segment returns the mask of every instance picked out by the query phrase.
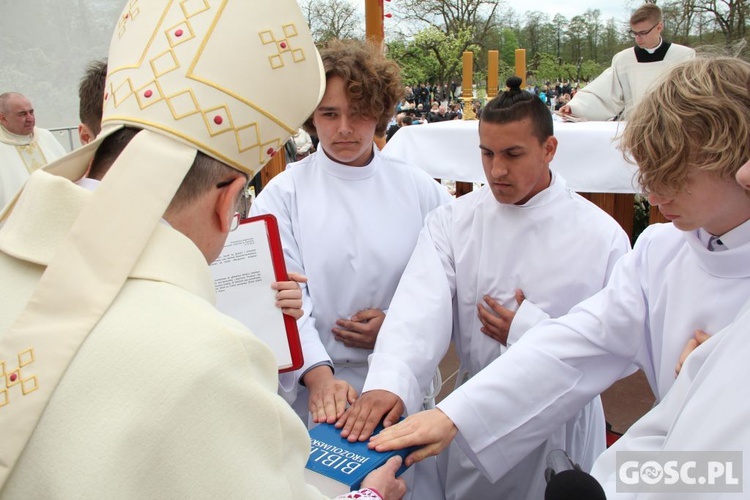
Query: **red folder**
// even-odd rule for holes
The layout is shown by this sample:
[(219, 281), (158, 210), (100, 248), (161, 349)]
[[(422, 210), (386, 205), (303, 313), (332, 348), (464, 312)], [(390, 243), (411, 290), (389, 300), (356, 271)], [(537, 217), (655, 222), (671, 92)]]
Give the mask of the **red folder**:
[(280, 372), (292, 371), (303, 367), (303, 356), (296, 321), (273, 305), (276, 292), (269, 286), (272, 281), (289, 281), (276, 218), (268, 214), (241, 220), (238, 228), (229, 234), (223, 252), (211, 266), (217, 290), (217, 308), (246, 325), (256, 336), (270, 347), (276, 356)]

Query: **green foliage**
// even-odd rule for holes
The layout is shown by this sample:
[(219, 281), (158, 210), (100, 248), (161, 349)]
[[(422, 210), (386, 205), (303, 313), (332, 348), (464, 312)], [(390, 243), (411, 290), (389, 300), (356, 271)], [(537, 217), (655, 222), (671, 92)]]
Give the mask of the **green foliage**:
[(605, 67), (592, 60), (586, 60), (581, 64), (580, 73), (580, 79), (586, 81), (590, 81), (595, 78), (604, 71)]
[(467, 50), (475, 51), (479, 48), (472, 43), (472, 31), (467, 29), (459, 30), (456, 35), (447, 34), (433, 25), (415, 34), (412, 40), (400, 39), (389, 44), (389, 57), (396, 61), (402, 68), (405, 82), (413, 85), (422, 82), (441, 82), (460, 81), (461, 75), (462, 53)]
[[(555, 58), (552, 54), (546, 53), (537, 53), (532, 60), (527, 64), (529, 75), (528, 82), (541, 85), (547, 82), (554, 82), (565, 79), (574, 81), (578, 79), (579, 73), (577, 64), (565, 63), (560, 59)], [(587, 60), (582, 62), (580, 69), (580, 78), (584, 81), (589, 81), (599, 75), (606, 68), (594, 61)]]
[(388, 56), (400, 65), (402, 72), (402, 77), (405, 84), (415, 85), (421, 82), (429, 81), (429, 75), (438, 62), (424, 54), (422, 50), (412, 44), (402, 40), (398, 40), (388, 44)]
[(631, 240), (631, 245), (634, 245), (638, 237), (649, 225), (650, 211), (650, 206), (646, 198), (640, 195), (636, 195), (634, 199), (634, 219), (633, 234)]
[[(487, 70), (487, 50), (500, 50), (499, 80), (501, 89), (508, 76), (514, 73), (516, 48), (525, 48), (530, 83), (561, 79), (590, 81), (610, 65), (612, 57), (618, 52), (633, 45), (633, 39), (627, 35), (627, 19), (602, 19), (599, 9), (590, 9), (569, 19), (559, 13), (553, 16), (541, 11), (527, 11), (521, 15), (496, 0), (398, 0), (390, 8), (403, 9), (397, 26), (419, 26), (410, 35), (402, 34), (390, 43), (390, 55), (401, 64), (407, 83), (461, 81), (461, 54), (465, 49), (474, 51), (475, 82), (483, 88)], [(658, 3), (665, 13), (666, 39), (693, 46), (734, 44), (742, 40), (750, 41), (750, 0), (666, 0)], [(739, 54), (750, 57), (750, 43)], [(737, 45), (733, 45), (736, 53), (741, 50)]]
[(561, 75), (563, 80), (573, 81), (577, 79), (578, 72), (575, 64), (564, 62), (561, 66)]
[(552, 82), (556, 81), (561, 75), (560, 70), (560, 66), (555, 58), (551, 54), (543, 53), (537, 53), (529, 68), (534, 77), (536, 82), (541, 83), (549, 81)]
[(500, 58), (504, 63), (510, 66), (515, 66), (515, 50), (520, 48), (516, 34), (511, 28), (504, 28), (501, 33)]

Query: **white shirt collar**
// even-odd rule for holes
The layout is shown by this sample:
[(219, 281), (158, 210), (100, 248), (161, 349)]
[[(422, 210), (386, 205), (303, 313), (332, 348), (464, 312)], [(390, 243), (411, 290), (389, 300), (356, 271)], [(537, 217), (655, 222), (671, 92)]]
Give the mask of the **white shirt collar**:
[(750, 220), (749, 220), (721, 235), (713, 235), (702, 228), (698, 230), (698, 237), (703, 244), (707, 247), (708, 243), (712, 236), (717, 236), (721, 241), (721, 245), (729, 249), (736, 248), (750, 241)]
[(659, 43), (656, 47), (648, 49), (643, 49), (645, 50), (650, 54), (654, 54), (660, 47), (663, 43), (663, 39), (660, 37)]
[(30, 135), (21, 135), (13, 134), (0, 124), (0, 142), (11, 145), (17, 146), (21, 146), (33, 143), (36, 139), (36, 126)]
[(75, 184), (88, 190), (89, 191), (95, 191), (101, 182), (101, 181), (92, 178), (88, 178), (84, 177), (75, 182)]
[(551, 181), (549, 186), (538, 193), (525, 203), (521, 205), (509, 204), (498, 204), (503, 207), (516, 210), (531, 209), (543, 206), (555, 200), (559, 195), (565, 191), (567, 187), (565, 179), (554, 171), (550, 170), (551, 174)]
[(346, 180), (355, 181), (368, 178), (375, 174), (378, 168), (380, 152), (373, 143), (373, 157), (367, 165), (360, 167), (354, 167), (345, 165), (337, 162), (331, 158), (326, 154), (324, 149), (321, 144), (316, 153), (313, 154), (314, 160), (326, 173), (335, 177)]

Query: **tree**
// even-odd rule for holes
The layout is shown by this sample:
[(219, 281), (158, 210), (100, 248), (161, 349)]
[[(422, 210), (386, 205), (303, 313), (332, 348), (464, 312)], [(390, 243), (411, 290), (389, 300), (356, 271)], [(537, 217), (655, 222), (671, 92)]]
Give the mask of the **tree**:
[(313, 37), (318, 44), (332, 39), (362, 38), (363, 34), (361, 29), (362, 17), (353, 5), (346, 0), (301, 0), (300, 5), (310, 27)]
[(560, 67), (560, 72), (563, 80), (571, 81), (575, 81), (578, 76), (578, 70), (577, 65), (569, 62), (563, 62)]
[(429, 82), (439, 83), (454, 80), (460, 81), (461, 73), (461, 55), (464, 50), (476, 50), (478, 47), (471, 45), (471, 32), (467, 30), (462, 30), (455, 36), (446, 33), (435, 27), (431, 26), (417, 33), (410, 42), (402, 40), (389, 44), (389, 57), (398, 62), (403, 69), (405, 80), (410, 83)]
[(495, 24), (495, 15), (502, 0), (400, 0), (397, 5), (404, 19), (416, 20), (444, 31), (448, 35), (457, 39), (461, 37), (461, 33), (467, 30), (472, 34), (471, 39), (466, 43), (474, 43), (484, 47), (485, 38)]
[(730, 45), (745, 38), (748, 30), (747, 21), (750, 16), (750, 7), (746, 0), (709, 0), (696, 2), (695, 9), (698, 14), (705, 13), (713, 17), (716, 24), (724, 35), (727, 45)]
[(599, 57), (597, 61), (604, 63), (610, 61), (615, 54), (621, 50), (624, 43), (622, 35), (622, 30), (617, 24), (614, 18), (610, 18), (607, 22), (602, 35), (599, 39), (600, 43), (600, 49), (598, 52)]
[(501, 40), (499, 48), (500, 54), (500, 58), (508, 65), (515, 68), (515, 53), (516, 49), (520, 48), (515, 32), (511, 28), (506, 28), (501, 31)]
[(569, 53), (569, 60), (577, 60), (583, 57), (583, 48), (587, 29), (586, 22), (583, 16), (574, 16), (569, 23), (567, 32), (566, 33), (568, 39)]
[(535, 75), (537, 83), (550, 82), (556, 81), (561, 77), (560, 64), (558, 64), (557, 58), (551, 54), (547, 53), (537, 53), (528, 69)]
[(540, 11), (526, 12), (526, 23), (522, 31), (523, 37), (523, 44), (530, 52), (532, 56), (544, 50), (543, 46), (547, 44), (544, 38), (546, 34), (544, 27), (549, 23), (549, 17)]
[(591, 81), (603, 72), (604, 68), (594, 60), (587, 60), (583, 61), (580, 67), (580, 76), (582, 80), (587, 81)]
[(556, 57), (561, 58), (561, 47), (564, 40), (565, 35), (568, 26), (568, 22), (566, 18), (560, 14), (556, 14), (552, 21), (554, 28), (556, 48)]
[(687, 42), (692, 32), (696, 27), (696, 14), (692, 11), (684, 12), (682, 8), (682, 1), (672, 1), (661, 6), (663, 14), (664, 29), (669, 39), (681, 43)]
[(597, 48), (599, 44), (599, 40), (601, 29), (600, 16), (601, 14), (599, 9), (588, 9), (584, 15), (586, 36), (587, 40), (588, 56), (592, 59), (597, 60)]
[(416, 85), (421, 82), (426, 82), (430, 80), (438, 65), (437, 62), (431, 54), (425, 54), (423, 50), (415, 45), (412, 41), (408, 41), (404, 39), (400, 39), (389, 42), (387, 50), (388, 57), (398, 63), (401, 69), (403, 82), (408, 85)]
[(746, 0), (673, 0), (665, 3), (665, 10), (675, 13), (680, 13), (679, 17), (675, 16), (675, 25), (676, 31), (685, 35), (694, 35), (699, 34), (702, 38), (705, 27), (702, 21), (709, 20), (712, 24), (714, 29), (718, 31), (723, 35), (724, 43), (728, 46), (738, 42), (746, 38), (748, 34), (748, 19), (750, 19), (750, 3)]

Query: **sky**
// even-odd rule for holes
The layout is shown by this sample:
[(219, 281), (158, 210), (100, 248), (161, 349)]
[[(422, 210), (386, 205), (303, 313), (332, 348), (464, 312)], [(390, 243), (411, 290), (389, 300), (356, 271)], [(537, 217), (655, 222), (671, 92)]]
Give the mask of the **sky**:
[[(631, 13), (631, 8), (626, 6), (633, 3), (626, 0), (617, 0), (605, 2), (600, 0), (533, 0), (533, 10), (544, 12), (548, 14), (551, 19), (557, 12), (569, 19), (576, 15), (582, 14), (588, 9), (599, 9), (601, 12), (601, 18), (607, 20), (613, 17), (619, 21), (627, 21)], [(522, 14), (528, 8), (522, 8), (517, 6), (513, 9)]]
[[(588, 9), (599, 9), (603, 20), (614, 17), (616, 20), (626, 22), (632, 12), (641, 2), (637, 0), (610, 0), (606, 1), (598, 0), (535, 0), (529, 3), (533, 6), (528, 7), (526, 2), (514, 2), (506, 0), (506, 4), (512, 8), (520, 15), (524, 14), (527, 10), (540, 11), (548, 14), (551, 19), (557, 12), (569, 19), (576, 15), (582, 14)], [(358, 6), (360, 13), (364, 13), (364, 0), (347, 0), (351, 3)], [(390, 4), (397, 4), (399, 0), (392, 0), (385, 3), (387, 12)]]

